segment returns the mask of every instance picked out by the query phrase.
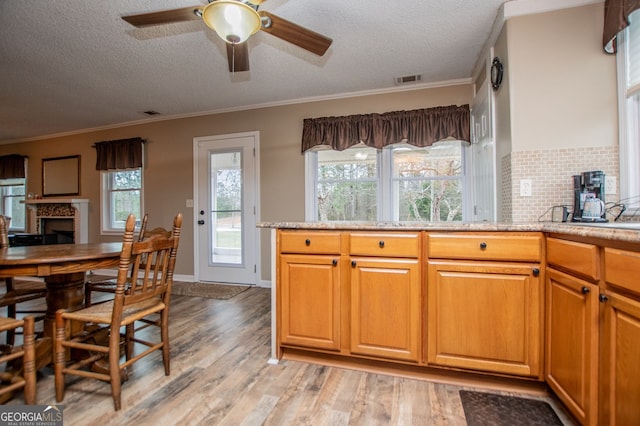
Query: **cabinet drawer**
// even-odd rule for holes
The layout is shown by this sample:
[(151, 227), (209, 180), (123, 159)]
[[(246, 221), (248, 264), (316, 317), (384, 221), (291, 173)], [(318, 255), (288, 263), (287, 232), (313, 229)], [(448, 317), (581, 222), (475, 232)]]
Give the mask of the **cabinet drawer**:
[(280, 231), (280, 251), (283, 253), (300, 253), (323, 254), (340, 254), (341, 250), (341, 238), (339, 232), (334, 232), (316, 231), (312, 232), (306, 231)]
[(605, 266), (605, 276), (606, 282), (617, 286), (640, 294), (640, 280), (637, 278), (640, 271), (640, 253), (610, 248), (604, 248)]
[(547, 238), (547, 263), (578, 276), (583, 276), (595, 281), (599, 280), (600, 276), (600, 272), (599, 251), (597, 246), (593, 245), (553, 238)]
[(374, 256), (395, 257), (418, 258), (420, 251), (420, 233), (354, 233), (350, 234), (350, 255)]
[(450, 233), (444, 234), (433, 233), (428, 235), (428, 258), (434, 258), (509, 261), (526, 261), (539, 262), (541, 258), (542, 238), (540, 234), (534, 233), (530, 235), (505, 233), (499, 234)]

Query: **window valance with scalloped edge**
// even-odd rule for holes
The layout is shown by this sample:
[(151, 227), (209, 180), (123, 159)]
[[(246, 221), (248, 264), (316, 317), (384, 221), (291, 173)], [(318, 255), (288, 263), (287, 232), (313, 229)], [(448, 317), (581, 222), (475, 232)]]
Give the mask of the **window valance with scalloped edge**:
[(626, 28), (629, 24), (629, 15), (640, 8), (640, 0), (606, 0), (604, 7), (603, 49), (608, 53), (616, 53), (617, 49), (617, 37), (618, 33)]
[(470, 142), (470, 109), (468, 104), (460, 106), (448, 106), (406, 111), (387, 112), (387, 113), (304, 119), (303, 123), (302, 146), (302, 152), (318, 146), (327, 146), (335, 150), (341, 151), (362, 142), (368, 146), (380, 149), (392, 144), (403, 142), (419, 147), (429, 146), (438, 141), (450, 138)]

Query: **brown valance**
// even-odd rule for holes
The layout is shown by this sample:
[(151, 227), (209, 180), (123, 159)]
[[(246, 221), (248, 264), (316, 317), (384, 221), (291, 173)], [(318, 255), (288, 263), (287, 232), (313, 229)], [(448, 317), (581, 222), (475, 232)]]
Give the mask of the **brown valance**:
[(25, 161), (26, 157), (21, 155), (15, 154), (10, 155), (0, 156), (0, 179), (9, 179), (24, 178), (26, 177), (25, 168)]
[(629, 25), (629, 15), (636, 10), (640, 8), (640, 0), (606, 0), (604, 9), (603, 49), (609, 53), (615, 53), (617, 50), (617, 44), (616, 42), (617, 34)]
[(143, 156), (142, 149), (142, 145), (144, 142), (142, 138), (134, 138), (99, 142), (94, 145), (97, 151), (96, 166), (96, 170), (122, 170), (142, 167), (142, 160)]
[(302, 146), (302, 152), (320, 145), (328, 146), (335, 150), (341, 151), (362, 142), (368, 146), (380, 149), (388, 145), (403, 142), (420, 147), (429, 146), (438, 141), (450, 138), (470, 142), (470, 110), (469, 105), (427, 108), (418, 110), (389, 112), (388, 113), (305, 119), (303, 123)]

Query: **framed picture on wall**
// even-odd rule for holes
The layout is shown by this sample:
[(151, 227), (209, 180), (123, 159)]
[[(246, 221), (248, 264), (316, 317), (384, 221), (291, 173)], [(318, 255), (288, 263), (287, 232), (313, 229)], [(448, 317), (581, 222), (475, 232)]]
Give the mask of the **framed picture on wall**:
[(80, 155), (51, 158), (42, 159), (42, 193), (44, 197), (80, 195)]

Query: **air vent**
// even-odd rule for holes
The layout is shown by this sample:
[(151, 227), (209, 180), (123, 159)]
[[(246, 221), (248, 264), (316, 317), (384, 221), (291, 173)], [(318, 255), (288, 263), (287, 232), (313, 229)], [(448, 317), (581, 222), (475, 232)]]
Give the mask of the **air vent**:
[(157, 111), (153, 110), (146, 110), (148, 111), (143, 111), (143, 114), (150, 116), (161, 115), (161, 113)]
[(420, 74), (415, 74), (417, 75), (413, 75), (398, 77), (395, 78), (395, 84), (398, 85), (409, 84), (416, 83), (422, 81), (422, 75)]

